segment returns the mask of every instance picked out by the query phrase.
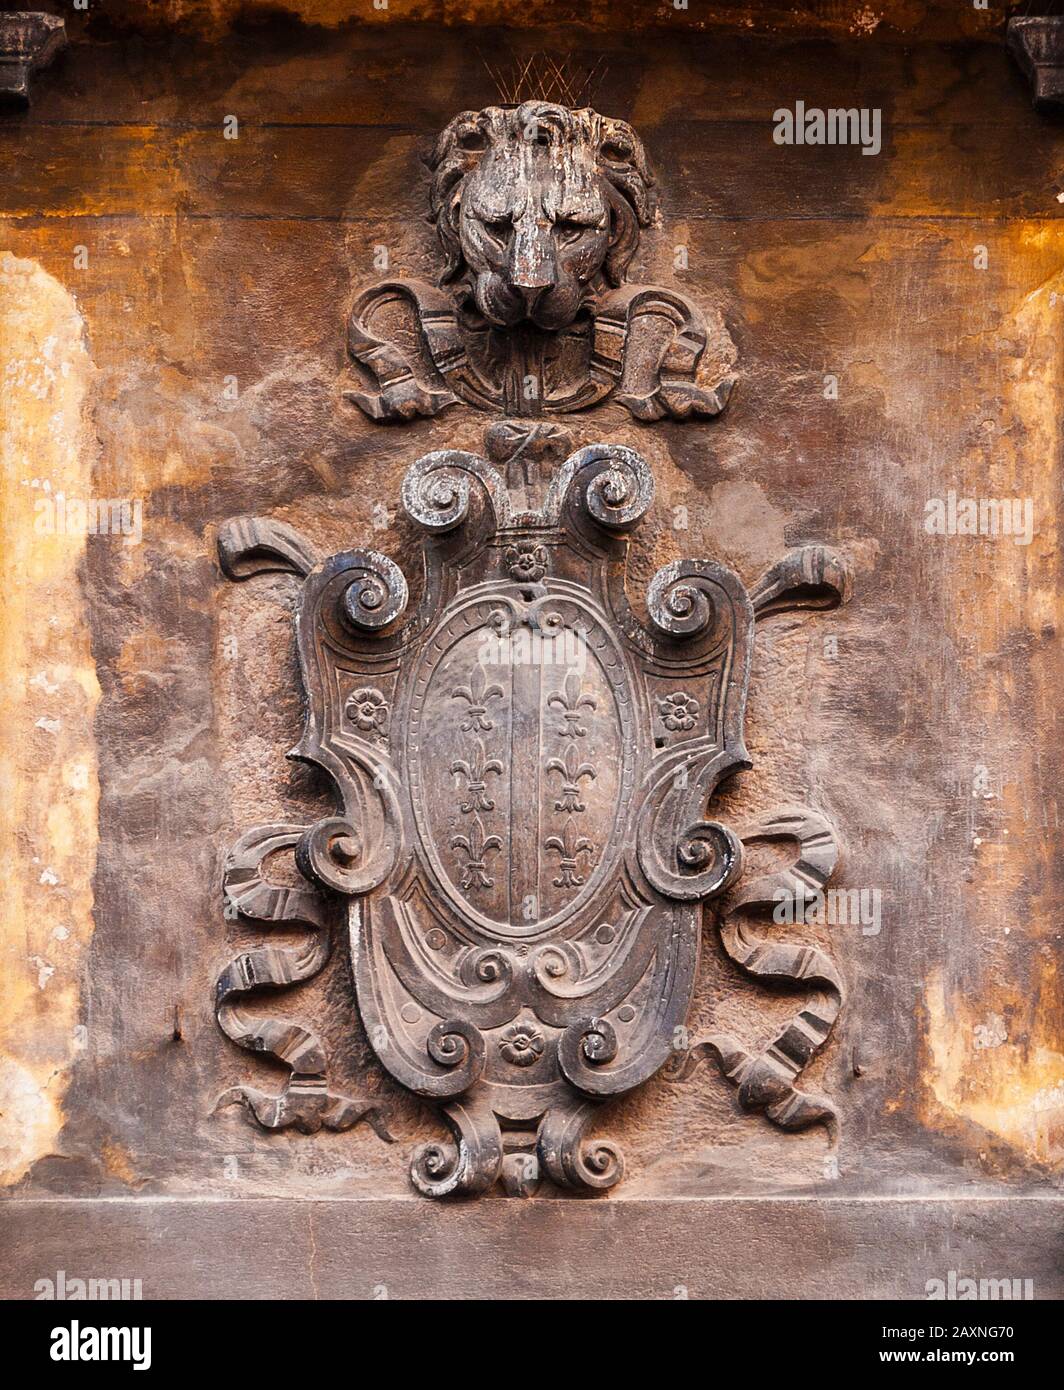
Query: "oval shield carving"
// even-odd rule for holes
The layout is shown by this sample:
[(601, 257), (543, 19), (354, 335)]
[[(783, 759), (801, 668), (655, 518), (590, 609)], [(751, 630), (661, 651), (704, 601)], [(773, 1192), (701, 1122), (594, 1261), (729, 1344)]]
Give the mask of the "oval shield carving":
[(462, 914), (490, 935), (534, 936), (561, 923), (609, 873), (617, 854), (632, 783), (635, 752), (630, 684), (619, 652), (590, 606), (571, 596), (549, 593), (531, 601), (495, 589), (491, 599), (467, 600), (445, 617), (427, 647), (414, 686), (409, 725), (408, 759), (414, 812), (426, 856), (442, 888)]

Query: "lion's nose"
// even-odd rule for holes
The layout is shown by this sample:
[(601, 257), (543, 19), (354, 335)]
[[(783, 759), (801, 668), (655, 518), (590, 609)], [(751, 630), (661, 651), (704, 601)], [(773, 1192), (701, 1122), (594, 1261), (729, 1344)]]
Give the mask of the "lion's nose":
[(520, 223), (515, 224), (510, 256), (510, 273), (511, 283), (520, 290), (541, 290), (555, 284), (555, 266), (552, 240), (548, 229), (541, 228), (534, 223)]

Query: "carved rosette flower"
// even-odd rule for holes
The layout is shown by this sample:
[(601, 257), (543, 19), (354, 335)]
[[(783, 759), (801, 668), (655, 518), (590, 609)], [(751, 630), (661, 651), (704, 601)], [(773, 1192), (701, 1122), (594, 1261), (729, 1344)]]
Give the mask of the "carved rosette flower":
[(697, 700), (684, 692), (680, 691), (661, 698), (658, 703), (659, 713), (664, 727), (671, 732), (692, 730), (699, 715), (699, 704)]
[(508, 547), (504, 553), (504, 563), (508, 572), (519, 582), (536, 582), (543, 578), (547, 568), (548, 559), (546, 547), (532, 542), (522, 542)]
[(532, 1026), (525, 1024), (514, 1024), (508, 1029), (499, 1043), (500, 1051), (505, 1060), (515, 1066), (524, 1067), (532, 1065), (542, 1056), (545, 1044), (542, 1034)]
[(362, 688), (353, 692), (346, 703), (345, 710), (347, 717), (361, 733), (382, 734), (387, 726), (388, 712), (387, 702), (380, 691), (373, 688)]

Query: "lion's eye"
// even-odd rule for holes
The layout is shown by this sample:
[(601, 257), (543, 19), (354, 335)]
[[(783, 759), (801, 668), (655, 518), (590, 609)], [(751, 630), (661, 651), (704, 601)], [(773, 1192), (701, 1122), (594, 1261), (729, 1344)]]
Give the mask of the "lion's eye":
[(491, 237), (500, 242), (505, 242), (510, 234), (512, 224), (509, 219), (485, 219), (483, 225)]
[(556, 224), (558, 239), (562, 244), (569, 244), (579, 239), (588, 229), (582, 225), (571, 221), (562, 221)]

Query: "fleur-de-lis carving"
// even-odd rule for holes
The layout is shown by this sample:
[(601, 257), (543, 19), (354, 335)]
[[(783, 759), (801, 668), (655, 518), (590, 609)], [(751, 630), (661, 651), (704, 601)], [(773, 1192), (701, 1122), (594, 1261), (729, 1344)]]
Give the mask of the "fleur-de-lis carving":
[(465, 777), (467, 799), (460, 803), (460, 808), (463, 813), (471, 813), (475, 811), (492, 811), (496, 803), (486, 795), (486, 776), (491, 773), (502, 775), (504, 765), (497, 759), (487, 759), (483, 741), (478, 738), (474, 744), (475, 751), (471, 760), (455, 759), (451, 765), (451, 773)]
[(452, 697), (466, 701), (469, 708), (460, 726), (463, 732), (479, 731), (488, 732), (494, 728), (494, 723), (487, 717), (490, 700), (503, 698), (503, 689), (497, 684), (488, 685), (484, 669), (478, 664), (473, 667), (469, 684), (456, 687), (452, 692)]
[(553, 880), (555, 887), (576, 887), (583, 884), (585, 878), (580, 872), (580, 856), (593, 854), (595, 847), (589, 838), (575, 835), (573, 820), (570, 816), (566, 823), (562, 836), (549, 836), (544, 843), (544, 848), (559, 854), (559, 876)]
[(597, 776), (594, 767), (586, 762), (577, 764), (575, 745), (571, 743), (566, 748), (564, 758), (551, 757), (546, 766), (547, 773), (558, 772), (562, 777), (563, 781), (560, 800), (554, 803), (555, 810), (566, 812), (586, 812), (586, 805), (579, 801), (579, 781), (585, 778), (593, 779)]
[(593, 710), (597, 707), (594, 697), (581, 692), (580, 672), (573, 670), (566, 675), (563, 691), (550, 694), (547, 701), (548, 707), (558, 706), (563, 712), (563, 723), (557, 730), (563, 737), (574, 738), (586, 736), (587, 729), (581, 725), (581, 710), (585, 708)]
[(454, 836), (450, 842), (452, 848), (461, 850), (469, 857), (462, 869), (461, 885), (464, 889), (494, 886), (494, 879), (486, 872), (485, 857), (489, 852), (499, 852), (502, 848), (502, 841), (498, 835), (485, 835), (485, 829), (479, 815), (475, 815), (468, 836), (462, 834)]

